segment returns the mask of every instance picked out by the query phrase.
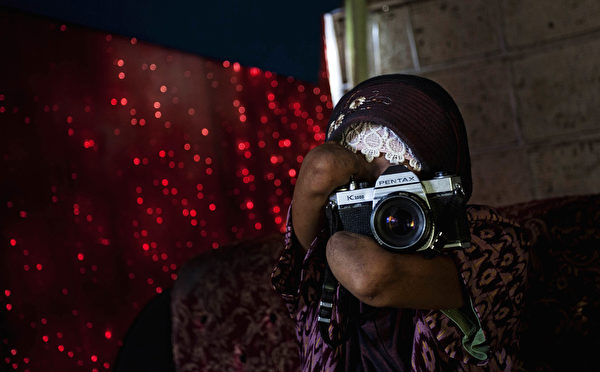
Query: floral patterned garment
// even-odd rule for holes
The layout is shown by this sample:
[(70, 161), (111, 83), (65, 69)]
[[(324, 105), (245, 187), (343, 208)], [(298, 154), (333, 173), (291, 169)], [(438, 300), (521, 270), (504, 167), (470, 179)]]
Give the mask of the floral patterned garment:
[[(519, 318), (523, 307), (528, 254), (519, 225), (499, 215), (493, 208), (481, 206), (469, 206), (467, 211), (471, 229), (471, 247), (463, 250), (455, 250), (448, 253), (456, 263), (472, 306), (468, 311), (475, 315), (470, 328), (461, 327), (451, 319), (457, 310), (371, 309), (369, 316), (363, 318), (350, 329), (350, 340), (334, 349), (323, 343), (319, 331), (317, 316), (323, 270), (325, 266), (324, 249), (327, 237), (324, 231), (315, 240), (306, 254), (295, 238), (289, 215), (285, 248), (272, 274), (272, 283), (277, 293), (283, 298), (292, 317), (296, 323), (296, 333), (300, 348), (301, 367), (303, 371), (317, 371), (362, 370), (371, 371), (394, 370), (433, 371), (509, 371), (514, 364), (518, 349)], [(335, 304), (331, 330), (339, 329), (343, 316)], [(369, 307), (361, 303), (361, 315)]]

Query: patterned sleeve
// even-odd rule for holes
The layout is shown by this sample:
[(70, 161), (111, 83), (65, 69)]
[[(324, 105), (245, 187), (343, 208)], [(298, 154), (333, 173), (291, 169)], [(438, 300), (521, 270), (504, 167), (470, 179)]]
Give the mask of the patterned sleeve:
[[(325, 247), (329, 234), (325, 228), (317, 234), (308, 251), (304, 251), (293, 232), (290, 207), (285, 238), (285, 245), (279, 261), (272, 273), (272, 284), (275, 290), (283, 299), (292, 317), (296, 323), (296, 334), (300, 352), (301, 370), (322, 371), (333, 371), (341, 357), (342, 348), (332, 348), (323, 342), (317, 320), (318, 306), (322, 283), (322, 276), (326, 266)], [(338, 310), (339, 293), (334, 300), (334, 313), (331, 320), (330, 335), (341, 331), (340, 314)]]
[(283, 299), (287, 307), (291, 317), (295, 317), (297, 312), (303, 305), (316, 301), (321, 275), (325, 266), (325, 250), (321, 248), (325, 240), (325, 231), (321, 231), (313, 241), (308, 251), (305, 251), (297, 240), (292, 228), (291, 205), (288, 211), (288, 216), (283, 251), (278, 262), (274, 268), (271, 277), (273, 288)]
[(523, 306), (523, 302), (528, 254), (519, 226), (498, 214), (494, 209), (481, 206), (470, 206), (468, 212), (471, 228), (472, 243), (470, 248), (451, 252), (458, 267), (469, 303), (462, 309), (454, 309), (442, 311), (430, 311), (422, 318), (446, 358), (451, 358), (465, 364), (487, 365), (494, 370), (509, 370), (518, 347), (518, 334), (519, 319)]

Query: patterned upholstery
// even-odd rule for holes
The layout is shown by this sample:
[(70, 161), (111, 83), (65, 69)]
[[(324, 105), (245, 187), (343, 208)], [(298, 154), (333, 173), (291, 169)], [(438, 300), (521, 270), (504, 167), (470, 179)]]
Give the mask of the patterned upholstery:
[(598, 371), (598, 363), (593, 357), (600, 347), (600, 195), (591, 195), (550, 199), (509, 206), (501, 209), (502, 213), (520, 222), (530, 236), (531, 245), (528, 278), (528, 287), (521, 339), (521, 349), (522, 369), (528, 371)]
[(173, 353), (177, 371), (293, 371), (299, 364), (294, 326), (281, 299), (272, 289), (270, 279), (272, 268), (279, 257), (282, 246), (280, 234), (259, 240), (247, 241), (205, 253), (188, 262), (180, 271), (178, 279), (173, 289), (171, 305), (173, 322), (172, 335)]
[[(173, 327), (172, 337), (175, 361), (178, 371), (212, 370), (262, 371), (288, 371), (297, 369), (299, 364), (293, 323), (280, 299), (271, 288), (269, 276), (282, 248), (281, 236), (271, 236), (261, 240), (249, 241), (206, 253), (189, 262), (182, 270), (172, 293)], [(531, 242), (526, 303), (521, 340), (521, 364), (518, 369), (526, 371), (598, 370), (593, 354), (600, 346), (600, 231), (600, 194), (542, 200), (499, 208), (501, 213), (519, 222), (524, 228)]]

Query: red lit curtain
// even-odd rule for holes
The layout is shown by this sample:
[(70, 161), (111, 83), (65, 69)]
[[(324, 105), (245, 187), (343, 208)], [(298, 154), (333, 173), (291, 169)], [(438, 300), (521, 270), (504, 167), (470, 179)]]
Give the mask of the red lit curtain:
[(37, 370), (110, 369), (123, 336), (137, 313), (151, 297), (171, 286), (182, 263), (201, 252), (232, 242), (279, 231), (283, 226), (295, 178), (305, 153), (322, 140), (331, 105), (325, 82), (315, 86), (254, 68), (245, 68), (236, 63), (214, 61), (116, 36), (11, 12), (0, 10), (0, 155), (0, 235), (0, 338), (2, 365), (10, 370)]

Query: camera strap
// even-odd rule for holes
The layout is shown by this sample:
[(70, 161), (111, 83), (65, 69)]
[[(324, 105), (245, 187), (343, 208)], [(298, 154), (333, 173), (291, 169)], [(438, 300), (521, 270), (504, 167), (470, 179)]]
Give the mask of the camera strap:
[[(349, 336), (348, 327), (352, 317), (351, 310), (344, 318), (345, 327), (341, 327), (338, 332), (333, 331), (333, 337), (330, 336), (330, 331), (332, 324), (333, 311), (335, 295), (338, 287), (338, 282), (332, 273), (328, 264), (326, 262), (321, 293), (321, 299), (319, 303), (318, 316), (319, 329), (322, 338), (330, 347), (335, 348), (345, 342)], [(330, 237), (339, 230), (341, 224), (339, 220), (339, 216), (334, 212), (335, 205), (332, 203), (328, 203), (325, 209), (326, 216), (329, 223)], [(340, 291), (340, 295), (346, 291)]]
[(333, 315), (333, 308), (334, 298), (338, 282), (333, 275), (328, 265), (327, 265), (325, 269), (321, 295), (321, 299), (319, 303), (318, 320), (320, 333), (322, 338), (330, 347), (335, 348), (341, 344), (344, 340), (343, 337), (330, 337), (331, 320)]

